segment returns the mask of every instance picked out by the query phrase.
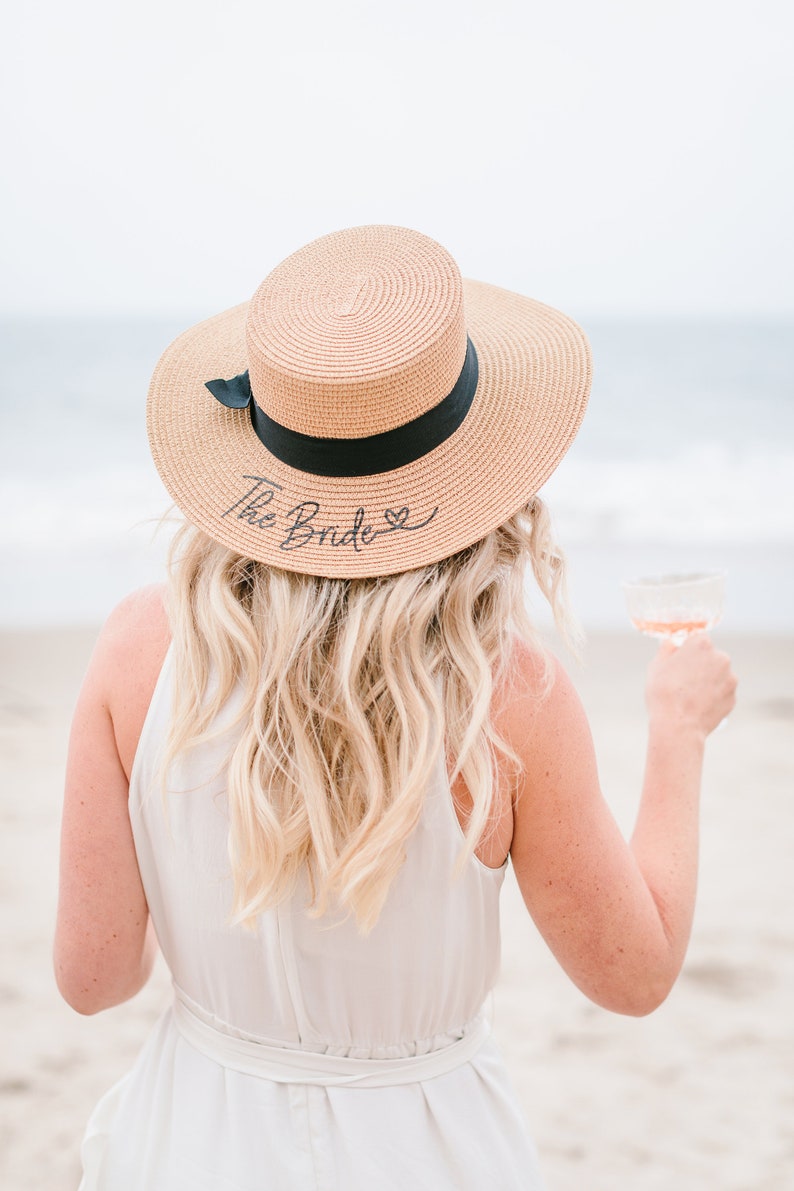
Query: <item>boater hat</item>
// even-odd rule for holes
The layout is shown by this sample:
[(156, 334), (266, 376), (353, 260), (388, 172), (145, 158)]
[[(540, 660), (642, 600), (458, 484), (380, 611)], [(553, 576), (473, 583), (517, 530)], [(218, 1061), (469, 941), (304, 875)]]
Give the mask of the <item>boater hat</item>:
[(551, 475), (574, 438), (584, 413), (591, 380), (590, 350), (583, 331), (564, 314), (533, 300), (484, 283), (463, 280), (453, 259), (438, 243), (414, 231), (392, 226), (364, 226), (323, 236), (290, 256), (267, 277), (249, 302), (202, 322), (179, 337), (159, 360), (149, 390), (147, 424), (153, 458), (164, 484), (186, 518), (212, 538), (249, 558), (294, 571), (332, 577), (361, 577), (395, 573), (437, 561), (482, 538), (523, 506)]

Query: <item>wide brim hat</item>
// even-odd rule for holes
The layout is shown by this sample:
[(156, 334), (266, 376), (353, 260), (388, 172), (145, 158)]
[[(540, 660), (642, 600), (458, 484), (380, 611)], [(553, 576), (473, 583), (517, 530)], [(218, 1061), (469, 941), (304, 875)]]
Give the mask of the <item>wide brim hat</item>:
[(163, 354), (152, 377), (146, 421), (154, 462), (171, 497), (188, 520), (214, 540), (251, 559), (301, 573), (352, 578), (391, 574), (436, 562), (481, 539), (525, 505), (551, 475), (572, 442), (584, 414), (592, 378), (588, 340), (573, 319), (538, 301), (482, 282), (463, 280), (452, 257), (432, 239), (402, 227), (368, 226), (332, 233), (302, 248), (273, 270), (251, 300), (186, 330)]

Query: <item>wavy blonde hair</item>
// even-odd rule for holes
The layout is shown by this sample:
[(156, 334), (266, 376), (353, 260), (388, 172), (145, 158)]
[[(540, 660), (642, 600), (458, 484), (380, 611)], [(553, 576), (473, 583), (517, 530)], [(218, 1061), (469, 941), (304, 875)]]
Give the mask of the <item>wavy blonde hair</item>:
[(174, 705), (164, 764), (212, 735), (216, 718), (235, 690), (241, 692), (234, 744), (228, 762), (229, 850), (234, 888), (233, 920), (251, 924), (258, 913), (287, 897), (304, 865), (310, 874), (313, 912), (320, 916), (333, 901), (352, 912), (364, 934), (374, 926), (421, 812), (428, 779), (443, 749), (473, 798), (460, 861), (461, 866), (494, 824), (496, 753), (518, 763), (490, 720), (496, 687), (510, 678), (516, 635), (532, 643), (535, 637), (525, 609), (524, 577), (528, 561), (560, 627), (570, 640), (572, 623), (565, 604), (563, 558), (552, 539), (548, 511), (537, 496), (508, 521), (475, 544), (435, 564), (395, 575), (365, 579), (328, 579), (280, 570), (241, 556), (186, 524), (178, 531), (172, 547), (168, 604), (175, 649)]

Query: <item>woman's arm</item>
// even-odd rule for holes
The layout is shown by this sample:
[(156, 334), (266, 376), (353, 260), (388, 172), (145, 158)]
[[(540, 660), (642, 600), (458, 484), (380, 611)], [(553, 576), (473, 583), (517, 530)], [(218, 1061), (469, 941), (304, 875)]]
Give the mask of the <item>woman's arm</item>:
[(538, 699), (533, 660), (527, 655), (522, 662), (526, 679), (503, 712), (501, 728), (525, 764), (515, 803), (511, 856), (526, 905), (563, 968), (588, 997), (609, 1010), (640, 1015), (652, 1011), (666, 998), (681, 968), (690, 932), (696, 890), (699, 791), (705, 737), (733, 707), (736, 682), (727, 657), (718, 653), (705, 635), (696, 635), (679, 649), (663, 644), (651, 668), (648, 681), (649, 737), (645, 781), (632, 843), (625, 842), (601, 794), (591, 735), (581, 703), (566, 673), (557, 665), (553, 686), (545, 699)]
[(156, 948), (137, 862), (128, 811), (129, 775), (137, 743), (168, 642), (168, 629), (159, 589), (147, 589), (128, 598), (112, 614), (99, 637), (76, 707), (70, 740), (62, 823), (59, 898), (54, 951), (55, 977), (64, 999), (79, 1012), (89, 1014), (127, 1000), (142, 987), (150, 973)]

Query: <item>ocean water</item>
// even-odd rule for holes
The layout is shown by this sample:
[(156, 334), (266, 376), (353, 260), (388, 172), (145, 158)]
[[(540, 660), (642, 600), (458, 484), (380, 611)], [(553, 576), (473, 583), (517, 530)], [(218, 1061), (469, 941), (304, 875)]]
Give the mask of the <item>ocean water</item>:
[[(768, 322), (581, 320), (593, 344), (595, 375), (589, 410), (576, 442), (542, 493), (552, 509), (557, 535), (569, 558), (572, 599), (586, 628), (616, 628), (626, 624), (620, 581), (639, 574), (718, 567), (727, 571), (726, 629), (794, 632), (794, 326)], [(148, 455), (143, 409), (149, 376), (161, 351), (192, 319), (168, 321), (7, 319), (0, 322), (0, 412), (0, 491), (3, 513), (0, 519), (0, 625), (7, 627), (97, 622), (129, 589), (161, 578), (170, 528), (160, 523), (170, 504)], [(529, 597), (540, 622), (549, 620), (539, 600)]]

